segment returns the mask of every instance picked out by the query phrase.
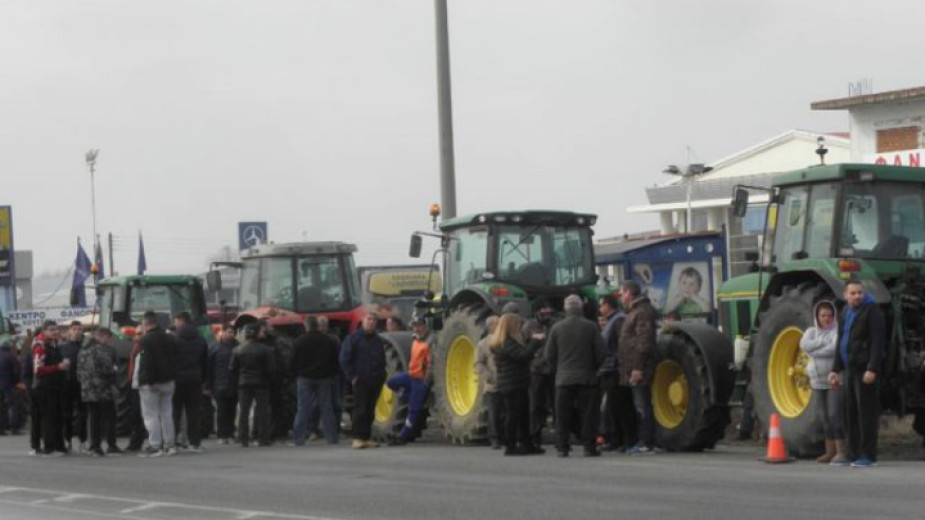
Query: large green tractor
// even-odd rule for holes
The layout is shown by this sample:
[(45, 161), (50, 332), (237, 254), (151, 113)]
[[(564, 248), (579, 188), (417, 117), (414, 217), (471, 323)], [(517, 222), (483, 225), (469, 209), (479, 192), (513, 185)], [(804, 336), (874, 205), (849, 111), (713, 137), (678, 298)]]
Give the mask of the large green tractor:
[[(201, 335), (211, 344), (215, 338), (206, 320), (205, 298), (202, 281), (198, 277), (187, 275), (131, 275), (105, 278), (96, 284), (99, 310), (99, 324), (112, 330), (117, 338), (114, 344), (120, 367), (120, 374), (125, 374), (136, 326), (140, 324), (142, 316), (146, 311), (154, 311), (161, 326), (165, 328), (171, 324), (174, 315), (182, 311), (189, 312)], [(121, 436), (128, 433), (128, 386), (124, 377), (120, 377), (120, 398), (117, 407), (117, 428)], [(211, 429), (211, 401), (204, 399), (203, 428), (206, 433)]]
[[(552, 211), (494, 212), (449, 219), (436, 225), (437, 212), (433, 211), (435, 232), (416, 233), (412, 238), (412, 257), (420, 256), (422, 234), (439, 238), (441, 245), (434, 256), (434, 264), (440, 255), (443, 261), (444, 293), (421, 302), (438, 336), (435, 350), (432, 355), (434, 381), (432, 413), (451, 441), (462, 444), (487, 439), (488, 412), (483, 399), (483, 386), (474, 369), (477, 342), (484, 336), (484, 320), (493, 313), (498, 314), (506, 304), (514, 303), (524, 317), (531, 315), (531, 299), (543, 295), (561, 309), (563, 299), (570, 293), (578, 293), (596, 303), (596, 288), (591, 227), (597, 218), (593, 215)], [(389, 403), (384, 401), (377, 410), (377, 418), (387, 419)], [(395, 407), (402, 407), (402, 402), (391, 396)]]
[[(736, 381), (740, 396), (747, 387), (754, 400), (754, 411), (762, 421), (772, 413), (780, 414), (782, 434), (791, 452), (806, 457), (821, 451), (822, 421), (807, 371), (808, 358), (798, 346), (805, 329), (813, 324), (812, 308), (821, 299), (833, 299), (840, 310), (844, 305), (842, 297), (845, 280), (857, 278), (885, 313), (887, 326), (887, 353), (882, 370), (882, 404), (900, 414), (915, 413), (917, 433), (925, 434), (925, 389), (922, 376), (925, 359), (925, 230), (925, 174), (918, 168), (853, 164), (810, 167), (775, 177), (767, 209), (767, 228), (759, 271), (733, 279), (722, 286), (719, 294), (721, 323), (726, 335), (748, 343), (747, 360)], [(743, 217), (748, 207), (748, 188), (736, 187), (735, 213)]]

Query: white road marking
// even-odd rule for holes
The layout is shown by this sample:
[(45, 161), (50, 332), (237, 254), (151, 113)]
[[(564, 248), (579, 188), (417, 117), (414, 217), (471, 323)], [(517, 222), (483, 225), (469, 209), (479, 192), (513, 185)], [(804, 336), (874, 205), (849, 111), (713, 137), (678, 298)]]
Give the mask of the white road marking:
[[(224, 513), (234, 520), (246, 520), (257, 517), (286, 520), (345, 520), (338, 518), (291, 514), (197, 505), (174, 502), (156, 502), (113, 496), (78, 493), (46, 489), (11, 486), (0, 486), (0, 494), (8, 494), (0, 499), (0, 503), (4, 503), (37, 507), (47, 509), (72, 511), (105, 517), (120, 518), (145, 519), (144, 512), (163, 507), (176, 508), (192, 511), (215, 513)], [(75, 508), (83, 499), (89, 499), (121, 503), (131, 506), (114, 513), (100, 512)], [(18, 501), (9, 499), (9, 494), (18, 491), (50, 496), (46, 498), (32, 501)], [(62, 503), (70, 504), (67, 509), (63, 509)]]

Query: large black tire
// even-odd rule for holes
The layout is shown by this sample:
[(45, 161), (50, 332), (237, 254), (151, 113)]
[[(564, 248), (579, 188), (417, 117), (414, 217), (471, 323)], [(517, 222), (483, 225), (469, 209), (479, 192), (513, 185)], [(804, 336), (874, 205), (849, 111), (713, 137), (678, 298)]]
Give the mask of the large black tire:
[(445, 321), (437, 343), (436, 351), (432, 353), (434, 381), (432, 392), (434, 403), (432, 412), (442, 427), (446, 437), (456, 444), (466, 444), (486, 441), (488, 437), (489, 412), (484, 396), (484, 384), (477, 375), (474, 364), (476, 357), (477, 345), (484, 333), (484, 319), (488, 313), (484, 305), (475, 305), (455, 309)]
[[(372, 428), (372, 436), (375, 441), (386, 442), (395, 438), (402, 429), (408, 414), (408, 404), (406, 395), (399, 397), (384, 384), (378, 400), (377, 400)], [(412, 339), (411, 333), (404, 332), (384, 333), (382, 335), (385, 340), (385, 349), (387, 380), (396, 374), (407, 371)]]
[(656, 444), (669, 451), (700, 451), (713, 448), (724, 437), (726, 428), (729, 423), (729, 410), (726, 402), (714, 402), (714, 385), (722, 383), (711, 378), (708, 361), (701, 350), (682, 334), (661, 334), (658, 340), (655, 370), (651, 388), (656, 430)]
[[(811, 457), (823, 452), (823, 418), (818, 401), (819, 394), (810, 390), (808, 377), (799, 374), (799, 367), (806, 359), (799, 349), (799, 340), (806, 328), (813, 326), (813, 307), (818, 301), (831, 294), (824, 285), (806, 282), (796, 286), (784, 286), (780, 295), (771, 297), (768, 309), (759, 315), (759, 329), (754, 341), (752, 359), (752, 375), (756, 414), (762, 422), (767, 421), (773, 412), (780, 416), (781, 434), (791, 455), (799, 457)], [(798, 360), (792, 365), (798, 369), (791, 374), (789, 368), (783, 369), (791, 363), (775, 362), (779, 360), (787, 361)]]

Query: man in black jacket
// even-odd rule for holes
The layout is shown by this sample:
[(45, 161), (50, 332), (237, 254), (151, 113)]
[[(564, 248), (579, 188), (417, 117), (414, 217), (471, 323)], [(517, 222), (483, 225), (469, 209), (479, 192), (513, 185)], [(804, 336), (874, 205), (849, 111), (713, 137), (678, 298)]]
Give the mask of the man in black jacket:
[(602, 333), (606, 355), (598, 371), (601, 392), (606, 401), (603, 409), (605, 421), (605, 450), (624, 450), (636, 444), (636, 413), (630, 388), (619, 384), (618, 363), (619, 339), (620, 330), (626, 317), (620, 308), (619, 300), (613, 294), (606, 294), (599, 301), (600, 316), (605, 320)]
[(177, 330), (175, 338), (178, 348), (175, 392), (173, 396), (173, 418), (176, 429), (179, 434), (183, 411), (186, 416), (186, 435), (189, 442), (189, 452), (201, 453), (201, 436), (200, 409), (204, 383), (207, 379), (208, 361), (208, 345), (195, 326), (191, 325), (191, 315), (185, 311), (177, 314), (173, 320)]
[(352, 384), (354, 399), (353, 441), (352, 448), (357, 449), (377, 447), (378, 443), (371, 439), (371, 431), (376, 403), (386, 378), (384, 341), (376, 331), (376, 316), (370, 313), (365, 316), (360, 329), (345, 338), (339, 354), (340, 365), (346, 379)]
[(277, 371), (274, 356), (269, 347), (258, 340), (259, 324), (252, 323), (244, 326), (244, 343), (235, 349), (232, 354), (230, 365), (233, 380), (237, 382), (240, 405), (238, 423), (239, 440), (242, 447), (248, 447), (250, 430), (249, 420), (252, 406), (254, 404), (254, 412), (258, 427), (259, 446), (270, 446), (272, 431), (269, 413), (269, 389), (271, 376)]
[(570, 295), (565, 300), (564, 305), (567, 316), (550, 329), (545, 351), (545, 359), (555, 374), (556, 396), (556, 416), (557, 450), (560, 457), (568, 456), (575, 405), (577, 401), (581, 425), (581, 439), (585, 456), (599, 456), (596, 446), (596, 435), (598, 420), (598, 385), (597, 372), (605, 356), (603, 341), (599, 328), (595, 323), (583, 317), (583, 302), (578, 295)]
[(297, 411), (293, 425), (293, 443), (298, 446), (302, 446), (307, 438), (310, 412), (317, 406), (319, 408), (326, 441), (330, 444), (336, 444), (338, 440), (338, 430), (333, 405), (332, 395), (336, 378), (339, 371), (338, 358), (338, 346), (333, 337), (321, 332), (317, 317), (309, 317), (306, 321), (307, 333), (296, 339), (291, 351), (290, 366), (291, 374), (296, 379), (297, 397)]
[(885, 351), (886, 330), (884, 316), (874, 300), (866, 294), (860, 281), (850, 280), (845, 284), (844, 297), (846, 303), (839, 324), (836, 355), (833, 370), (829, 375), (829, 384), (834, 389), (842, 388), (843, 419), (847, 446), (847, 459), (853, 461), (851, 467), (870, 467), (876, 465), (880, 408), (879, 397), (880, 381), (879, 374)]
[(146, 332), (142, 338), (139, 371), (140, 396), (145, 427), (149, 435), (149, 446), (138, 455), (145, 457), (158, 457), (162, 455), (172, 455), (176, 454), (175, 441), (176, 434), (173, 419), (172, 402), (175, 386), (177, 353), (178, 349), (174, 339), (159, 326), (156, 314), (150, 310), (143, 314), (142, 322)]
[(81, 386), (77, 376), (77, 366), (78, 356), (84, 341), (83, 325), (78, 321), (72, 321), (69, 326), (67, 340), (60, 344), (61, 353), (68, 361), (69, 365), (66, 375), (66, 379), (62, 401), (63, 407), (63, 423), (64, 437), (68, 451), (72, 451), (72, 440), (76, 433), (80, 443), (80, 451), (86, 451), (87, 431), (87, 411), (81, 396)]
[(236, 412), (238, 397), (237, 381), (233, 379), (230, 369), (230, 364), (233, 351), (238, 345), (233, 326), (225, 325), (217, 342), (209, 347), (209, 354), (208, 387), (216, 403), (217, 425), (217, 437), (222, 444), (230, 444), (234, 436), (235, 427), (234, 423)]

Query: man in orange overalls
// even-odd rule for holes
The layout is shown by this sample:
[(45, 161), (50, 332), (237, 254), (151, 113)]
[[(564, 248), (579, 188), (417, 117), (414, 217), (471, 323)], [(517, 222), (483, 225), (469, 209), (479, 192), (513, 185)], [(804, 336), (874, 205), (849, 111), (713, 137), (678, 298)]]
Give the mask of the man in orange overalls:
[(391, 440), (390, 445), (402, 445), (417, 438), (417, 421), (429, 391), (427, 380), (431, 365), (430, 351), (431, 343), (430, 331), (423, 319), (415, 319), (412, 323), (414, 334), (408, 367), (408, 371), (394, 375), (385, 383), (395, 393), (407, 395), (408, 413), (403, 427), (395, 439)]

